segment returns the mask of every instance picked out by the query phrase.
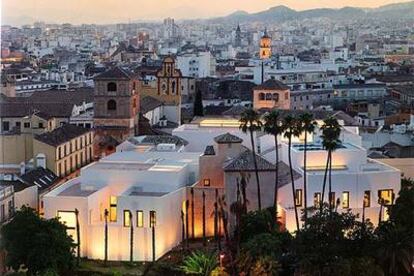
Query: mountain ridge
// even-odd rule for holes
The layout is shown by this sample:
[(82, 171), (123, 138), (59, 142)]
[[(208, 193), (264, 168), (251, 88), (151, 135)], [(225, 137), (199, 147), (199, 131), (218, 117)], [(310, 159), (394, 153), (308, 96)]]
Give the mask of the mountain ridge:
[(321, 18), (324, 17), (334, 19), (349, 19), (383, 17), (393, 19), (414, 19), (414, 1), (410, 1), (408, 2), (404, 2), (384, 5), (376, 8), (365, 8), (348, 6), (340, 8), (318, 8), (299, 11), (295, 10), (284, 5), (280, 5), (269, 8), (265, 10), (253, 13), (249, 13), (245, 11), (239, 10), (226, 16), (207, 19), (210, 21), (224, 21), (231, 22), (235, 21), (239, 22), (262, 21), (279, 21), (277, 22), (299, 19)]

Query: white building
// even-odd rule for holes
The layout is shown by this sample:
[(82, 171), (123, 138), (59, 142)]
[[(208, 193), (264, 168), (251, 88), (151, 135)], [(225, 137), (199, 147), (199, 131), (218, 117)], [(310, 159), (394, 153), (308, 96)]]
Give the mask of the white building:
[[(117, 147), (117, 152), (81, 169), (80, 176), (65, 183), (45, 195), (43, 199), (46, 218), (60, 217), (66, 224), (76, 240), (75, 208), (79, 210), (81, 256), (96, 259), (104, 259), (105, 208), (109, 211), (108, 224), (108, 260), (129, 260), (130, 230), (131, 222), (134, 230), (134, 261), (151, 261), (154, 252), (156, 260), (182, 241), (183, 225), (181, 214), (190, 199), (195, 195), (194, 217), (185, 223), (186, 228), (192, 226), (193, 230), (184, 230), (196, 237), (201, 237), (201, 193), (207, 195), (207, 209), (208, 219), (206, 235), (211, 237), (213, 225), (210, 215), (214, 201), (214, 193), (225, 193), (228, 207), (235, 199), (235, 187), (241, 172), (252, 172), (253, 168), (250, 147), (250, 137), (240, 131), (237, 118), (202, 118), (191, 124), (181, 125), (173, 131), (174, 136), (147, 136), (131, 138)], [(340, 138), (343, 144), (333, 154), (332, 187), (332, 198), (339, 201), (338, 211), (348, 210), (361, 215), (365, 203), (365, 217), (375, 224), (378, 220), (380, 206), (378, 202), (379, 196), (391, 203), (400, 188), (400, 171), (382, 163), (369, 159), (356, 127), (343, 126)], [(303, 194), (303, 136), (293, 139), (292, 157), (298, 208), (303, 208), (305, 199), (309, 207), (319, 204), (327, 153), (321, 146), (320, 130), (309, 136), (307, 172), (307, 199)], [(257, 132), (254, 136), (257, 147), (261, 185), (262, 207), (271, 206), (273, 201), (275, 150), (273, 136)], [(280, 137), (278, 147), (280, 151), (279, 176), (280, 182), (278, 207), (281, 221), (289, 231), (295, 231), (295, 222), (288, 164), (288, 150), (286, 138)], [(257, 207), (255, 181), (252, 176), (246, 193), (252, 209)], [(155, 251), (153, 246), (152, 225), (155, 229)], [(329, 195), (326, 189), (325, 201)], [(383, 219), (388, 215), (384, 210)], [(230, 226), (234, 218), (230, 217)]]
[(216, 62), (214, 58), (209, 51), (204, 52), (194, 53), (188, 53), (177, 56), (177, 65), (178, 69), (180, 69), (183, 76), (188, 77), (201, 78), (215, 76), (215, 70)]
[[(131, 151), (117, 152), (81, 169), (80, 176), (65, 183), (44, 196), (45, 217), (50, 218), (58, 216), (68, 226), (70, 233), (76, 241), (76, 217), (74, 211), (78, 208), (79, 216), (81, 251), (81, 256), (96, 259), (104, 259), (104, 241), (105, 209), (109, 210), (108, 225), (108, 260), (129, 260), (130, 222), (134, 228), (134, 240), (136, 245), (134, 249), (134, 261), (148, 261), (153, 259), (152, 232), (152, 223), (155, 227), (155, 258), (157, 259), (181, 242), (181, 208), (186, 196), (186, 187), (194, 184), (198, 178), (198, 161), (201, 153), (187, 153), (170, 150), (166, 147), (160, 149), (151, 145), (147, 145)], [(132, 222), (128, 217), (132, 212)]]

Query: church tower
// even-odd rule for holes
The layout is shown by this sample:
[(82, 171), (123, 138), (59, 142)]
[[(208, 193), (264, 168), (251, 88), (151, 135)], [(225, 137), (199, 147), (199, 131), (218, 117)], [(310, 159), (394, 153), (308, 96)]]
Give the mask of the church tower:
[(261, 37), (260, 42), (260, 50), (259, 55), (260, 59), (267, 59), (271, 57), (271, 39), (269, 35), (268, 37), (267, 31), (265, 28), (264, 35)]
[(239, 23), (237, 26), (235, 37), (235, 47), (241, 47), (241, 31)]
[(135, 135), (138, 131), (139, 95), (137, 88), (139, 83), (137, 78), (131, 73), (119, 67), (115, 67), (95, 77), (94, 82), (95, 86), (94, 91), (94, 117), (95, 139), (95, 153), (100, 154), (103, 152), (109, 153), (114, 150), (116, 145), (122, 142), (128, 138)]
[(166, 104), (180, 105), (181, 101), (181, 83), (182, 75), (180, 70), (176, 68), (174, 58), (168, 55), (163, 61), (161, 69), (157, 71), (156, 75), (157, 79), (157, 94), (155, 98)]

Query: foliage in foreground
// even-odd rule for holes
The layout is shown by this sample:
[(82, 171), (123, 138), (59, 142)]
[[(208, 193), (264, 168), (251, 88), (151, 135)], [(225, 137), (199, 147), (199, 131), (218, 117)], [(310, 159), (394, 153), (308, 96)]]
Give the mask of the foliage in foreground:
[(209, 276), (213, 270), (217, 267), (217, 256), (215, 253), (211, 253), (200, 251), (195, 251), (188, 256), (184, 259), (183, 264), (180, 268), (187, 274), (196, 275), (200, 275)]
[(22, 209), (16, 212), (15, 216), (11, 222), (2, 227), (1, 232), (3, 243), (3, 247), (7, 252), (6, 264), (16, 270), (22, 268), (27, 269), (27, 275), (33, 275), (40, 274), (53, 275), (72, 268), (74, 264), (73, 250), (74, 246), (72, 238), (67, 235), (66, 227), (56, 219), (47, 220), (39, 217), (35, 210), (27, 207), (22, 207)]

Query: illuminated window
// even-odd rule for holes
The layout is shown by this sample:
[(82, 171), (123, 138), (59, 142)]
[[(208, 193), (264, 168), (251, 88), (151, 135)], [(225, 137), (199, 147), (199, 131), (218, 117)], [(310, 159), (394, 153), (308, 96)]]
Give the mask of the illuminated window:
[(347, 191), (348, 192), (343, 192), (342, 195), (342, 208), (346, 209), (349, 208), (349, 192)]
[(109, 217), (111, 222), (116, 222), (117, 220), (117, 197), (113, 196), (111, 196), (110, 199), (110, 206)]
[(335, 192), (331, 192), (329, 195), (329, 199), (331, 206), (333, 206), (335, 209), (336, 203)]
[(371, 191), (368, 190), (364, 192), (364, 202), (363, 200), (364, 207), (370, 207), (371, 199)]
[(150, 214), (149, 226), (151, 227), (155, 227), (156, 225), (156, 211), (150, 211), (149, 215)]
[(76, 215), (74, 211), (57, 211), (57, 216), (59, 221), (66, 226), (67, 232), (67, 234), (73, 238), (75, 237), (76, 231)]
[(124, 227), (130, 227), (131, 225), (131, 216), (132, 216), (130, 211), (128, 210), (124, 210), (123, 213), (123, 218), (124, 224), (123, 222)]
[(296, 206), (300, 206), (298, 207), (302, 206), (302, 189), (296, 189), (295, 193), (296, 201)]
[(321, 197), (321, 193), (314, 193), (314, 207), (320, 207)]
[(137, 221), (136, 223), (137, 227), (144, 227), (144, 214), (142, 210), (138, 210), (136, 213), (136, 217)]
[(385, 190), (379, 190), (378, 193), (379, 202), (381, 199), (383, 203), (381, 204), (386, 205), (391, 205), (393, 202), (393, 190), (391, 189), (387, 189)]
[(210, 179), (204, 179), (204, 186), (210, 186)]

